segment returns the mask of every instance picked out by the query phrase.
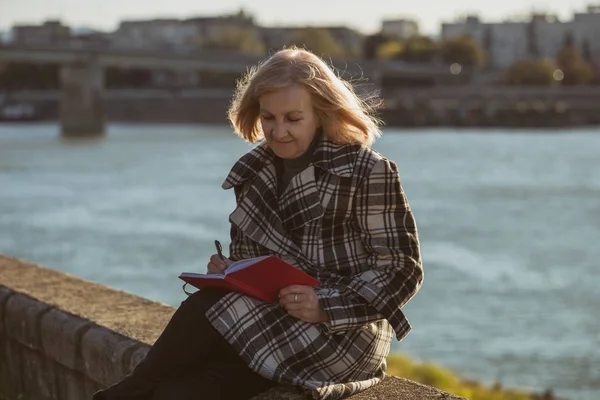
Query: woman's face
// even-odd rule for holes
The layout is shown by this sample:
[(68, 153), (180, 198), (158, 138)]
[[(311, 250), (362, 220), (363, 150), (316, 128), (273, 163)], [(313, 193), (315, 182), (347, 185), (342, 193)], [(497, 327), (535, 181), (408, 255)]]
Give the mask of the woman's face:
[(295, 84), (278, 90), (262, 94), (259, 98), (261, 124), (268, 145), (279, 158), (290, 159), (299, 157), (307, 150), (315, 136), (320, 123), (313, 109), (311, 95), (304, 86)]

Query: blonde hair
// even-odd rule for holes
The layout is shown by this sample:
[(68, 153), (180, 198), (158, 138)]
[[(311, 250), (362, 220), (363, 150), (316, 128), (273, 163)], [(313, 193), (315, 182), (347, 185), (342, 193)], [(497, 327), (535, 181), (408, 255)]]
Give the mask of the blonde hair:
[(259, 117), (259, 98), (262, 94), (280, 89), (293, 84), (303, 85), (311, 94), (314, 110), (321, 123), (325, 136), (330, 140), (340, 144), (356, 143), (370, 145), (382, 134), (378, 126), (382, 123), (374, 114), (380, 103), (374, 94), (367, 98), (361, 98), (355, 92), (350, 83), (337, 76), (334, 72), (321, 58), (306, 50), (293, 47), (278, 51), (264, 62), (252, 68), (239, 81), (228, 114), (229, 119), (237, 135), (249, 142), (254, 143), (264, 138)]

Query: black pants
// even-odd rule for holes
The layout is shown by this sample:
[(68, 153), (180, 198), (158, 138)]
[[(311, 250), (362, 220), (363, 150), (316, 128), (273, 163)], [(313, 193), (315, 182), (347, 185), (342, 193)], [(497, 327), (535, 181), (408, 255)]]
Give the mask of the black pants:
[(165, 400), (169, 399), (190, 400), (242, 400), (249, 399), (276, 384), (250, 370), (244, 362), (206, 319), (205, 312), (223, 296), (226, 292), (210, 289), (203, 289), (188, 297), (176, 311), (165, 329), (142, 361), (128, 377), (107, 389), (94, 394), (93, 400)]

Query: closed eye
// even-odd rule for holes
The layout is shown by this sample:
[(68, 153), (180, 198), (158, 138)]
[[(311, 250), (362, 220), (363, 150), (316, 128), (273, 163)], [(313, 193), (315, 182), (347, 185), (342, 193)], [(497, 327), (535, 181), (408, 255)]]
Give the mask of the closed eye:
[[(302, 118), (287, 118), (289, 122), (296, 123), (294, 122), (298, 122), (302, 120)], [(272, 116), (268, 116), (264, 115), (260, 117), (262, 118), (260, 119), (265, 120), (272, 120), (275, 118)]]

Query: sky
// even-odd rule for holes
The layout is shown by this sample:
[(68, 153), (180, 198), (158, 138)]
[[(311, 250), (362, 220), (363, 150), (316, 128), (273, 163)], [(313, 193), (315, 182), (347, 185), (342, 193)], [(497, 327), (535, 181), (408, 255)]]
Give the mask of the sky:
[(119, 21), (126, 19), (181, 18), (235, 13), (241, 8), (253, 15), (259, 24), (268, 26), (277, 25), (344, 25), (368, 34), (378, 31), (383, 19), (411, 18), (419, 21), (422, 33), (432, 35), (439, 34), (441, 22), (451, 22), (458, 17), (468, 14), (477, 14), (485, 21), (500, 21), (510, 17), (528, 15), (531, 11), (555, 13), (563, 20), (571, 19), (573, 12), (583, 12), (590, 0), (505, 0), (486, 3), (480, 0), (415, 0), (411, 1), (375, 0), (298, 0), (294, 1), (258, 0), (245, 1), (233, 0), (169, 0), (165, 1), (145, 0), (0, 0), (0, 30), (5, 31), (15, 24), (38, 24), (48, 19), (60, 19), (63, 23), (72, 27), (87, 27), (108, 31), (117, 29)]

